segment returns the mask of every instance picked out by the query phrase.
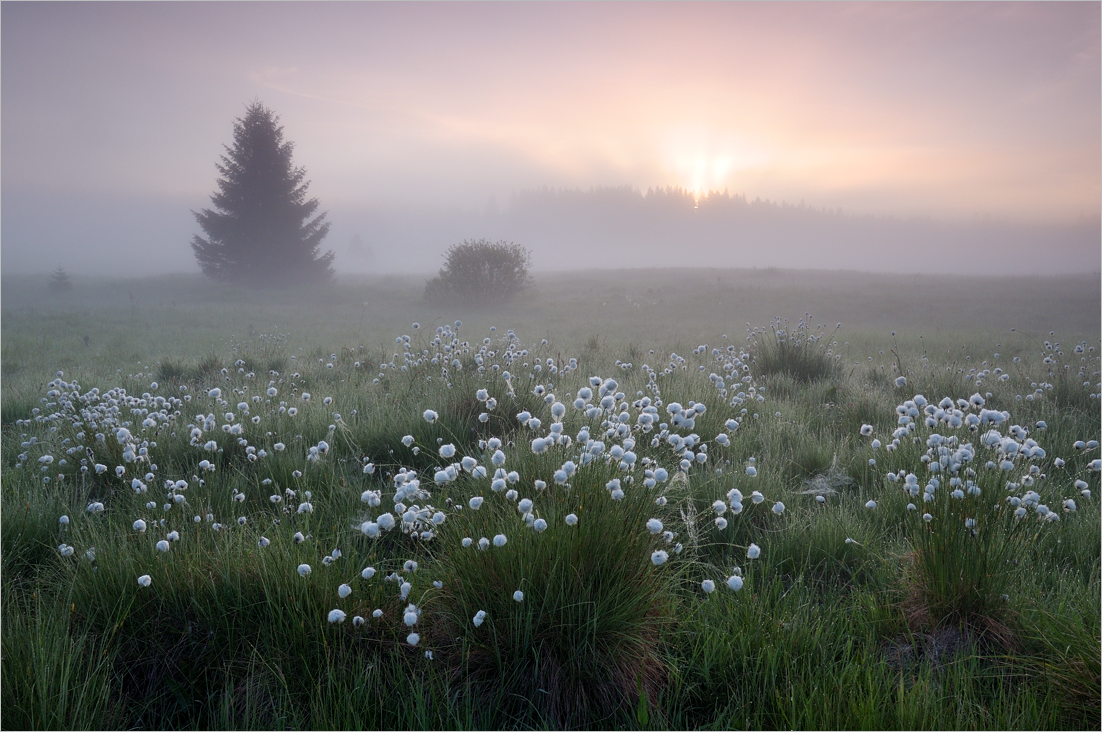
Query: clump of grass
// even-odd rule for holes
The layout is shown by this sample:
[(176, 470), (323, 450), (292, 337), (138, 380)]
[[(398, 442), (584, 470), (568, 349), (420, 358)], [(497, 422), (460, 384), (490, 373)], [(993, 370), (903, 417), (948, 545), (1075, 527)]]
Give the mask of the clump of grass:
[[(983, 398), (958, 403), (948, 397), (933, 405), (918, 395), (897, 407), (900, 427), (894, 432), (886, 460), (899, 472), (888, 471), (889, 482), (902, 483), (903, 491), (887, 497), (897, 510), (907, 503), (903, 511), (907, 538), (912, 548), (908, 572), (911, 594), (906, 610), (914, 625), (953, 625), (970, 629), (1008, 649), (1014, 643), (1007, 623), (1009, 591), (1016, 579), (1020, 562), (1041, 533), (1060, 530), (1060, 496), (1044, 497), (1031, 488), (1048, 489), (1039, 479), (1046, 454), (1024, 427), (1008, 423), (1007, 414), (983, 410)], [(970, 426), (980, 437), (976, 446), (951, 432)], [(1074, 520), (1073, 505), (1065, 515), (1067, 521)], [(960, 406), (980, 412), (966, 415)], [(866, 436), (872, 437), (873, 427), (867, 426)], [(1045, 506), (1046, 501), (1057, 507), (1055, 511)]]
[[(914, 593), (907, 609), (915, 625), (937, 625), (949, 624), (966, 626), (988, 634), (1005, 646), (1011, 643), (1010, 631), (1005, 622), (1008, 610), (1007, 593), (1014, 578), (1015, 563), (1020, 560), (1030, 539), (1037, 528), (1036, 524), (1015, 519), (1013, 512), (983, 496), (955, 500), (942, 495), (939, 500), (923, 505), (933, 518), (929, 523), (913, 510), (907, 519), (908, 536), (913, 547), (910, 579)], [(965, 523), (970, 519), (976, 522), (977, 529), (969, 528)]]
[[(610, 725), (622, 715), (638, 709), (641, 694), (653, 702), (669, 680), (660, 645), (661, 636), (674, 622), (671, 567), (655, 567), (649, 558), (662, 537), (652, 537), (643, 526), (656, 508), (647, 491), (631, 491), (623, 501), (613, 501), (599, 476), (591, 473), (541, 499), (541, 514), (550, 527), (539, 535), (518, 518), (492, 513), (488, 506), (477, 512), (467, 510), (450, 520), (447, 541), (457, 543), (463, 534), (477, 540), (507, 527), (508, 549), (470, 547), (450, 552), (444, 561), (444, 594), (439, 598), (435, 634), (455, 674), (485, 702), (496, 700), (505, 716), (521, 725), (535, 724), (563, 728)], [(565, 517), (572, 512), (582, 517), (576, 525), (567, 525)], [(472, 619), (481, 610), (487, 615), (479, 628)], [(513, 598), (517, 589), (524, 593), (520, 603)]]
[(770, 324), (768, 332), (762, 327), (751, 331), (753, 342), (751, 346), (752, 362), (755, 373), (765, 376), (784, 375), (803, 383), (809, 383), (836, 376), (840, 370), (831, 345), (831, 338), (837, 329), (828, 334), (822, 331), (822, 325), (812, 329), (810, 315), (805, 315), (794, 328), (790, 328), (787, 319), (776, 319)]
[(159, 382), (178, 385), (193, 382), (209, 380), (221, 370), (222, 364), (216, 355), (210, 354), (194, 364), (188, 364), (183, 359), (165, 358), (157, 365), (156, 376)]

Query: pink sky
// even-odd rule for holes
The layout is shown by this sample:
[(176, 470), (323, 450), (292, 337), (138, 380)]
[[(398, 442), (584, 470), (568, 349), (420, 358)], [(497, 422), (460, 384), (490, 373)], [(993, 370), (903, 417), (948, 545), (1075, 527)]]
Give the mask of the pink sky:
[(1015, 220), (1061, 222), (1099, 215), (1102, 196), (1100, 3), (397, 3), (3, 3), (2, 163), (4, 196), (105, 195), (184, 200), (192, 209), (206, 205), (215, 177), (214, 164), (246, 102), (258, 98), (277, 111), (322, 204), (483, 207), (492, 195), (504, 204), (515, 191), (546, 185), (588, 188), (595, 185), (677, 186), (842, 208), (849, 212), (967, 218), (983, 214)]

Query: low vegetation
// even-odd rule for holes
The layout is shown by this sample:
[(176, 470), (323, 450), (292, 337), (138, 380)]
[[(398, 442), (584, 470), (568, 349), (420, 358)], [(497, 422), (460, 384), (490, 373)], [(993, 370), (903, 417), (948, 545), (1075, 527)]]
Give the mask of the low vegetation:
[[(674, 325), (594, 329), (583, 313), (609, 307), (607, 288), (574, 310), (578, 326), (559, 341), (550, 328), (513, 326), (504, 312), (445, 322), (355, 333), (370, 309), (300, 336), (257, 329), (265, 306), (245, 300), (184, 312), (146, 310), (129, 335), (101, 334), (111, 348), (38, 342), (28, 323), (84, 334), (82, 316), (4, 310), (2, 723), (5, 728), (776, 728), (1098, 728), (1100, 681), (1099, 343), (992, 330), (993, 340), (941, 333), (936, 347), (915, 335), (785, 324), (713, 333), (687, 344)], [(150, 338), (183, 317), (224, 336), (173, 343)], [(325, 304), (307, 310), (324, 323)]]

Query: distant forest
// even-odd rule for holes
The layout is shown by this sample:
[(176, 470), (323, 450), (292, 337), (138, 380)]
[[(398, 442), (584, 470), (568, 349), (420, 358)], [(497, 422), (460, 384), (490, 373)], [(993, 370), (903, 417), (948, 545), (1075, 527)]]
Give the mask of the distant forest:
[[(499, 217), (503, 230), (515, 230), (535, 247), (548, 246), (584, 257), (613, 256), (668, 265), (680, 261), (693, 266), (776, 266), (871, 270), (905, 270), (910, 261), (921, 271), (1000, 274), (1008, 268), (1006, 258), (1067, 258), (1085, 250), (1094, 254), (1094, 270), (1098, 268), (1100, 233), (1098, 218), (1069, 225), (1015, 224), (987, 219), (953, 222), (923, 217), (853, 215), (834, 209), (771, 201), (714, 191), (698, 198), (682, 188), (660, 188), (643, 191), (626, 186), (579, 190), (546, 188), (515, 194)], [(1043, 269), (1047, 263), (1039, 260), (1035, 265)]]
[(595, 187), (588, 190), (543, 188), (515, 193), (503, 206), (492, 202), (482, 210), (397, 210), (380, 206), (334, 213), (333, 218), (357, 234), (338, 250), (338, 271), (433, 271), (446, 247), (471, 237), (512, 240), (531, 249), (536, 269), (675, 267), (775, 267), (988, 275), (1098, 272), (1102, 255), (1102, 238), (1098, 218), (1065, 224), (1018, 224), (982, 218), (961, 222), (922, 217), (856, 215), (833, 209), (771, 201), (714, 191), (697, 198), (689, 190), (673, 187), (642, 190), (624, 187)]

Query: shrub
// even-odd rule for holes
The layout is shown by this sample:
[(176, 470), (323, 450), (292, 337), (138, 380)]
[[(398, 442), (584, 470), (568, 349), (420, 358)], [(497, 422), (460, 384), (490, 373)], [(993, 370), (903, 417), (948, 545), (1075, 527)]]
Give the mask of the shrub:
[(445, 262), (438, 275), (426, 284), (425, 299), (430, 302), (442, 304), (460, 303), (465, 304), (500, 304), (512, 299), (532, 282), (527, 270), (531, 264), (530, 252), (517, 244), (502, 241), (492, 242), (485, 239), (475, 240), (466, 240), (461, 244), (450, 247), (445, 254)]

